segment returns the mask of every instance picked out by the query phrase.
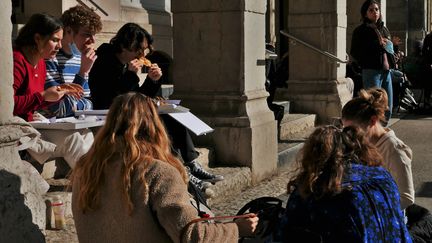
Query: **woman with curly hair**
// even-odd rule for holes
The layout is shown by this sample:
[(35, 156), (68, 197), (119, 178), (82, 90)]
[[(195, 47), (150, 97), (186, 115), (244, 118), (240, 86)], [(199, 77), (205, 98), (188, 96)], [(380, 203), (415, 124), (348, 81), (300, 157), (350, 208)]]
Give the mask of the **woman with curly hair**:
[(411, 242), (410, 236), (404, 223), (404, 219), (399, 206), (399, 196), (396, 184), (389, 173), (381, 165), (381, 157), (377, 150), (372, 146), (359, 128), (353, 127), (346, 127), (342, 130), (333, 126), (324, 126), (316, 129), (305, 142), (298, 161), (298, 172), (288, 184), (288, 189), (291, 194), (288, 201), (285, 214), (282, 219), (281, 230), (284, 242)]
[(78, 163), (73, 172), (73, 185), (72, 208), (79, 241), (84, 242), (207, 242), (237, 242), (239, 235), (247, 235), (253, 232), (258, 220), (256, 217), (241, 219), (228, 223), (203, 223), (187, 224), (198, 217), (197, 211), (191, 204), (187, 189), (187, 173), (182, 163), (171, 153), (169, 139), (152, 100), (141, 93), (126, 93), (115, 98), (108, 113), (105, 125), (99, 131), (90, 150)]

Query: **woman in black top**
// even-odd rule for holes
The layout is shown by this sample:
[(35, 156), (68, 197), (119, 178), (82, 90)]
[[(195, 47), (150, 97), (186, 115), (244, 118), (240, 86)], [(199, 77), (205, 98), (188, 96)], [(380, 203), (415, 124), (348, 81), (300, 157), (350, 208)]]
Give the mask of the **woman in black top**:
[[(149, 68), (147, 78), (140, 87), (139, 83), (140, 80), (137, 74), (142, 68), (144, 64), (139, 59), (143, 57), (152, 49), (151, 45), (153, 41), (152, 37), (145, 29), (134, 23), (127, 23), (118, 31), (115, 37), (111, 39), (110, 43), (104, 43), (96, 50), (97, 58), (89, 74), (89, 85), (91, 92), (94, 109), (109, 109), (115, 97), (119, 95), (133, 91), (142, 93), (150, 97), (154, 97), (162, 85), (159, 81), (162, 75), (161, 69), (154, 62)], [(189, 178), (191, 182), (209, 196), (212, 194), (210, 187), (211, 182), (221, 181), (223, 177), (219, 175), (214, 175), (204, 170), (195, 160), (199, 155), (195, 148), (187, 128), (185, 127), (168, 115), (160, 115), (171, 139), (174, 153), (179, 155), (183, 160), (185, 165), (190, 169)]]
[(363, 88), (380, 87), (385, 89), (389, 98), (388, 101), (389, 109), (386, 115), (387, 122), (390, 119), (391, 115), (393, 101), (392, 100), (393, 95), (391, 75), (390, 74), (390, 69), (394, 68), (394, 53), (389, 30), (384, 25), (384, 23), (381, 18), (380, 5), (376, 0), (366, 0), (361, 7), (361, 12), (363, 23), (354, 30), (353, 34), (350, 54), (362, 68)]

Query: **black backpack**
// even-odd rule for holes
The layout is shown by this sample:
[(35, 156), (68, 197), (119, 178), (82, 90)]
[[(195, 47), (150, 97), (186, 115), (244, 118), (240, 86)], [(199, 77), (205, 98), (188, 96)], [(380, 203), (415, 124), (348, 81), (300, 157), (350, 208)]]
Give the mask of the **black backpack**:
[(248, 213), (255, 213), (259, 217), (259, 221), (255, 232), (253, 236), (249, 237), (244, 237), (239, 240), (239, 242), (270, 242), (279, 241), (280, 237), (278, 234), (277, 229), (282, 215), (284, 211), (282, 204), (282, 200), (272, 197), (261, 197), (251, 201), (246, 204), (238, 211), (237, 215), (242, 215)]

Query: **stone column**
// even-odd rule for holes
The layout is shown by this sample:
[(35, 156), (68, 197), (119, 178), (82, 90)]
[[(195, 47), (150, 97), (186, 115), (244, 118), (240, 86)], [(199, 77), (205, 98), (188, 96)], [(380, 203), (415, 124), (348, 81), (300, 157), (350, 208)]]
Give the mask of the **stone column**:
[[(326, 57), (299, 43), (294, 42), (290, 42), (289, 47), (289, 72), (288, 88), (279, 90), (277, 94), (279, 99), (286, 99), (291, 101), (292, 112), (311, 113), (317, 114), (319, 123), (325, 123), (330, 121), (334, 117), (340, 116), (341, 109), (346, 102), (351, 98), (351, 93), (346, 86), (352, 85), (351, 79), (345, 79), (345, 64), (338, 63)], [(334, 0), (324, 1), (320, 0), (300, 1), (289, 0), (288, 28), (288, 32), (300, 39), (322, 50), (333, 54), (342, 60), (346, 60), (346, 28), (347, 24), (346, 7), (346, 0)]]
[(45, 228), (45, 204), (41, 194), (47, 192), (38, 186), (38, 174), (32, 174), (25, 162), (21, 161), (17, 151), (18, 140), (20, 137), (20, 127), (18, 124), (23, 121), (13, 119), (13, 75), (12, 48), (11, 41), (12, 25), (10, 21), (12, 10), (11, 1), (0, 1), (0, 21), (3, 25), (0, 29), (0, 51), (2, 54), (2, 60), (0, 63), (0, 108), (1, 112), (0, 119), (0, 226), (0, 242), (46, 242), (42, 232)]
[(365, 0), (347, 0), (347, 29), (346, 33), (347, 39), (346, 37), (347, 49), (347, 50), (348, 55), (350, 53), (352, 34), (354, 30), (354, 29), (362, 23), (360, 10), (362, 5)]
[(402, 42), (400, 48), (406, 55), (407, 53), (407, 49), (409, 49), (409, 45), (407, 45), (408, 35), (408, 0), (394, 0), (392, 1), (388, 1), (386, 10), (387, 14), (387, 20), (385, 24), (388, 28), (392, 36), (398, 36)]
[(0, 18), (3, 19), (4, 26), (0, 30), (0, 47), (2, 50), (3, 61), (0, 64), (0, 105), (2, 113), (0, 117), (0, 124), (10, 120), (12, 118), (14, 101), (13, 98), (13, 92), (12, 83), (13, 77), (12, 68), (13, 64), (12, 57), (12, 50), (11, 39), (12, 25), (10, 21), (11, 9), (11, 1), (2, 1), (0, 4), (1, 7), (3, 7), (0, 13)]
[(182, 104), (215, 129), (213, 133), (196, 138), (215, 149), (217, 163), (234, 166), (249, 166), (252, 170), (253, 180), (257, 181), (274, 172), (277, 164), (277, 148), (276, 125), (273, 114), (268, 108), (266, 102), (267, 93), (264, 89), (264, 70), (263, 61), (265, 53), (265, 19), (266, 1), (258, 0), (250, 0), (246, 1), (238, 0), (227, 1), (213, 0), (208, 1), (194, 0), (172, 1), (174, 35), (174, 96), (182, 100)]
[(267, 5), (266, 24), (266, 30), (267, 28), (266, 37), (266, 43), (268, 43), (274, 46), (276, 46), (276, 35), (278, 35), (279, 34), (277, 29), (276, 28), (276, 16), (277, 16), (276, 12), (277, 10), (275, 0), (267, 0)]
[(427, 5), (425, 0), (409, 0), (408, 3), (408, 37), (407, 44), (408, 54), (411, 54), (414, 50), (414, 45), (415, 41), (419, 40), (423, 41), (426, 33), (427, 23), (426, 22), (427, 10)]

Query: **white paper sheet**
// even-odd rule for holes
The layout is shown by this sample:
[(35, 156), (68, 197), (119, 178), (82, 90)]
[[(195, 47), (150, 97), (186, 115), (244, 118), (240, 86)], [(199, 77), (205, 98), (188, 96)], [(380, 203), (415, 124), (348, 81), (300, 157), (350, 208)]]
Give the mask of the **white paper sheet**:
[(213, 129), (197, 117), (190, 112), (181, 112), (179, 113), (171, 113), (167, 114), (169, 115), (182, 124), (186, 127), (197, 136), (212, 132), (215, 130)]

